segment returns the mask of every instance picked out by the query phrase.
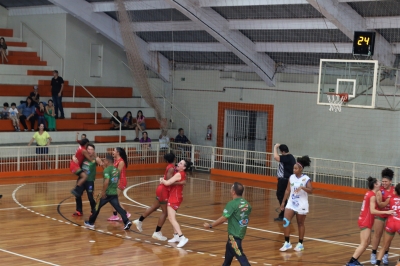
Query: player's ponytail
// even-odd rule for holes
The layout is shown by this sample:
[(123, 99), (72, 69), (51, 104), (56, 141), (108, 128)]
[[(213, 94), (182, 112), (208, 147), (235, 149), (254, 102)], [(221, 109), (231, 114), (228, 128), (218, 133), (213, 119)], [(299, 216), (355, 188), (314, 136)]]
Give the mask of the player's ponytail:
[(375, 184), (377, 183), (377, 179), (370, 176), (370, 178), (369, 176), (367, 180), (368, 182), (368, 187), (371, 191), (373, 189)]

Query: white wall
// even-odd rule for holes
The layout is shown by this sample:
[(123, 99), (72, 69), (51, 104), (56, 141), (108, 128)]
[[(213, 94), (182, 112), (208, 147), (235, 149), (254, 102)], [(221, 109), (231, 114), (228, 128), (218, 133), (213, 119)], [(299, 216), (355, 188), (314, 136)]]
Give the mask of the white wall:
[(8, 14), (8, 10), (4, 8), (1, 5), (0, 7), (0, 28), (7, 28), (7, 22)]

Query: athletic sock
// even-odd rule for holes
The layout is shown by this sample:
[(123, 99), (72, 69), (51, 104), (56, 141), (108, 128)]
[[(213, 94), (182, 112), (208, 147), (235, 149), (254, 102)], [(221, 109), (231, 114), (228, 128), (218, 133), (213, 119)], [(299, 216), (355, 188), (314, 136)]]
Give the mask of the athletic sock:
[(388, 250), (386, 251), (385, 252), (384, 254), (388, 254)]
[(299, 239), (299, 243), (302, 244), (303, 244), (303, 239)]
[(372, 250), (372, 254), (376, 254), (377, 252), (377, 250)]
[(146, 217), (140, 216), (139, 221), (142, 222), (145, 218)]
[(163, 227), (157, 226), (155, 232), (157, 232), (161, 231), (161, 228)]
[(289, 235), (287, 238), (285, 235), (285, 242), (288, 242), (289, 244)]
[(353, 257), (352, 257), (349, 262), (349, 263), (353, 263), (354, 262), (358, 260), (356, 259)]
[(113, 214), (115, 216), (117, 216), (117, 211), (114, 211)]
[(380, 266), (381, 260), (377, 260), (375, 265)]
[(184, 236), (183, 234), (178, 236), (180, 237), (180, 238)]

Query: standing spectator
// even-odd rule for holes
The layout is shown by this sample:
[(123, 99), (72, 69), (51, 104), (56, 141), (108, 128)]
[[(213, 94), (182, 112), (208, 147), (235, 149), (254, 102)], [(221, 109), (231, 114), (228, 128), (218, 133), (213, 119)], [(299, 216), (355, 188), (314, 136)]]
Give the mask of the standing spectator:
[(26, 103), (24, 103), (18, 106), (17, 109), (19, 110), (20, 116), (19, 118), (24, 128), (24, 131), (28, 131), (28, 126), (27, 128), (26, 120), (29, 120), (31, 125), (31, 130), (34, 131), (35, 119), (35, 107), (33, 103), (32, 98), (28, 96), (26, 99)]
[(18, 114), (19, 113), (17, 108), (16, 107), (16, 103), (11, 103), (11, 107), (8, 111), (9, 113), (9, 117), (12, 121), (13, 125), (15, 129), (15, 131), (20, 131), (19, 121)]
[(47, 162), (48, 167), (50, 170), (50, 165), (47, 159), (48, 150), (48, 146), (49, 146), (52, 140), (49, 134), (44, 129), (44, 124), (40, 124), (39, 127), (39, 131), (34, 134), (31, 140), (28, 144), (29, 147), (35, 140), (37, 145), (36, 152), (39, 156), (39, 165), (38, 169), (40, 169), (41, 162), (42, 160), (46, 162)]
[(3, 109), (1, 111), (1, 119), (8, 119), (9, 117), (9, 105), (6, 101), (3, 105)]
[(179, 128), (178, 131), (179, 134), (175, 137), (175, 143), (177, 143), (176, 148), (180, 150), (184, 153), (188, 153), (186, 154), (186, 158), (190, 158), (191, 157), (190, 152), (190, 147), (186, 145), (179, 145), (182, 144), (191, 144), (190, 140), (184, 135), (184, 131), (183, 128)]
[(8, 63), (7, 52), (7, 45), (4, 38), (2, 36), (0, 39), (0, 53), (2, 60), (2, 64), (4, 64), (4, 58)]
[(135, 125), (133, 121), (132, 113), (129, 110), (124, 117), (122, 119), (122, 124), (123, 122), (122, 128), (125, 129), (133, 129)]
[(120, 125), (120, 122), (122, 122), (121, 118), (119, 116), (118, 111), (114, 111), (113, 113), (113, 117), (111, 117), (110, 122), (112, 126), (110, 129), (119, 129)]
[(142, 138), (140, 140), (142, 152), (142, 160), (144, 160), (147, 156), (147, 152), (150, 147), (151, 149), (151, 140), (148, 136), (147, 132), (145, 131), (143, 131), (142, 134)]
[(58, 111), (59, 109), (61, 114), (60, 119), (64, 119), (64, 112), (62, 104), (62, 94), (64, 86), (64, 81), (62, 77), (58, 76), (58, 71), (54, 69), (53, 74), (54, 75), (51, 81), (51, 89), (52, 97), (55, 107), (55, 118), (58, 119)]
[(29, 96), (31, 97), (36, 107), (39, 105), (40, 98), (40, 94), (38, 92), (38, 87), (36, 84), (33, 88), (33, 90), (30, 94)]
[(221, 217), (212, 223), (204, 223), (204, 227), (210, 229), (223, 223), (228, 221), (228, 240), (226, 245), (225, 258), (223, 265), (230, 265), (234, 257), (239, 261), (240, 265), (245, 266), (250, 265), (247, 258), (243, 252), (242, 245), (242, 241), (245, 236), (247, 230), (247, 226), (249, 222), (249, 216), (252, 210), (251, 206), (242, 196), (244, 189), (243, 185), (239, 182), (235, 182), (231, 189), (231, 195), (233, 199), (226, 205)]
[(48, 103), (45, 108), (45, 113), (44, 115), (47, 122), (49, 132), (50, 131), (55, 131), (56, 129), (55, 111), (54, 104), (53, 106), (53, 102), (50, 98), (48, 101)]
[(166, 129), (162, 129), (161, 134), (159, 136), (159, 141), (160, 149), (165, 150), (169, 148), (169, 144), (170, 140), (168, 136), (167, 135), (167, 131)]
[(79, 134), (79, 132), (77, 132), (76, 135), (76, 141), (79, 145), (80, 144), (82, 140), (87, 138), (86, 135), (87, 134), (82, 134), (81, 137), (80, 141), (78, 138)]
[[(41, 124), (46, 125), (45, 121), (45, 117), (44, 116), (46, 111), (44, 106), (42, 102), (41, 101), (36, 109), (36, 112), (38, 124), (39, 125)], [(46, 129), (46, 126), (45, 127)]]
[[(283, 200), (288, 183), (289, 178), (293, 173), (293, 168), (296, 162), (296, 161), (293, 155), (289, 153), (289, 150), (286, 144), (280, 144), (276, 143), (274, 147), (274, 159), (279, 162), (279, 166), (277, 171), (277, 175), (278, 179), (276, 195), (280, 205), (282, 205), (282, 200)], [(284, 217), (284, 210), (282, 210), (277, 218), (274, 219), (274, 221), (283, 221)], [(278, 153), (278, 148), (282, 154), (280, 156)], [(285, 207), (287, 203), (285, 200)]]
[(137, 112), (136, 123), (134, 127), (135, 128), (136, 138), (135, 137), (134, 141), (139, 141), (138, 135), (139, 137), (139, 131), (144, 131), (146, 129), (145, 118), (142, 111), (140, 110)]

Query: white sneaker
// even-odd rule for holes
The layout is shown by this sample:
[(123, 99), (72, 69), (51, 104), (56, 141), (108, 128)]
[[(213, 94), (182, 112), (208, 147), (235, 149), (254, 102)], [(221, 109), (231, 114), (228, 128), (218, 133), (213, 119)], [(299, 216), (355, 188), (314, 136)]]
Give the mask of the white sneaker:
[(138, 230), (138, 231), (142, 232), (143, 231), (142, 226), (142, 222), (137, 219), (133, 221), (133, 225), (134, 223), (135, 225)]
[(179, 238), (178, 234), (174, 234), (172, 239), (169, 239), (168, 242), (171, 243), (180, 242), (180, 238)]
[(303, 244), (299, 243), (298, 243), (294, 249), (296, 251), (303, 251), (304, 249), (304, 248)]
[(156, 239), (162, 241), (166, 241), (167, 239), (167, 237), (163, 236), (161, 231), (157, 232), (154, 232), (152, 236), (153, 239)]
[(181, 239), (180, 240), (177, 246), (179, 248), (180, 248), (186, 245), (186, 243), (190, 240), (184, 236), (183, 236), (179, 238)]
[(291, 246), (290, 242), (286, 242), (286, 240), (284, 244), (279, 250), (283, 252), (283, 251), (287, 251), (287, 250), (292, 248), (292, 244)]

